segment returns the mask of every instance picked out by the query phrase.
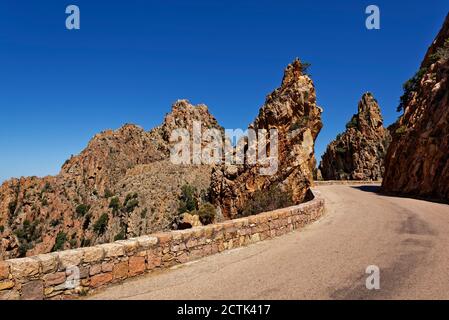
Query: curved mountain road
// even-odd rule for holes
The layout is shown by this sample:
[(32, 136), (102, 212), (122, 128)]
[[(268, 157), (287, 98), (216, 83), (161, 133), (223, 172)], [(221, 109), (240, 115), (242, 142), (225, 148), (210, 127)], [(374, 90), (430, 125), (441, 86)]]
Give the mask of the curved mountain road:
[[(377, 193), (378, 186), (353, 186), (334, 185), (318, 187), (326, 201), (326, 214), (322, 219), (302, 230), (271, 240), (210, 256), (175, 269), (147, 275), (108, 288), (90, 297), (90, 299), (379, 299), (449, 299), (449, 205), (417, 200), (384, 196)], [(380, 267), (380, 290), (368, 290), (364, 284), (368, 275), (365, 271), (370, 264)]]

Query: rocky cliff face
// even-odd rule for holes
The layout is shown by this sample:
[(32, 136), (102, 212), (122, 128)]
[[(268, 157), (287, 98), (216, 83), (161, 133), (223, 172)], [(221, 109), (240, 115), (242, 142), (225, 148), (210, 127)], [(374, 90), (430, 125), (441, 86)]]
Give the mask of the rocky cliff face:
[[(281, 86), (268, 96), (264, 105), (260, 110), (259, 115), (249, 127), (254, 130), (265, 129), (276, 129), (278, 136), (278, 166), (275, 174), (262, 175), (260, 169), (265, 165), (260, 163), (252, 165), (247, 162), (243, 165), (225, 165), (214, 169), (212, 180), (211, 193), (215, 203), (221, 208), (223, 216), (227, 218), (233, 218), (241, 214), (246, 203), (253, 198), (257, 191), (265, 191), (274, 186), (279, 186), (290, 191), (294, 202), (298, 203), (303, 201), (313, 181), (312, 173), (315, 166), (314, 149), (314, 143), (317, 136), (322, 127), (321, 118), (321, 109), (317, 106), (315, 90), (312, 80), (303, 73), (303, 67), (298, 59), (286, 68)], [(246, 150), (255, 147), (247, 144), (242, 148)], [(267, 133), (267, 142), (270, 138)]]
[(145, 234), (169, 228), (177, 208), (182, 185), (188, 183), (200, 190), (208, 190), (210, 183), (211, 167), (206, 165), (193, 166), (172, 164), (169, 159), (169, 131), (175, 128), (184, 128), (191, 130), (192, 120), (202, 121), (203, 126), (221, 129), (205, 105), (192, 106), (185, 100), (180, 100), (175, 104), (162, 125), (148, 132), (137, 126), (128, 124), (115, 131), (109, 130), (96, 135), (80, 154), (67, 160), (57, 176), (41, 178), (33, 177), (8, 180), (0, 186), (0, 259), (4, 259), (108, 242), (118, 239)]
[(386, 169), (382, 187), (385, 192), (437, 199), (444, 201), (449, 201), (449, 15), (448, 15), (441, 30), (429, 49), (417, 74), (404, 85), (404, 95), (401, 99), (401, 107), (404, 112), (395, 125), (394, 129), (393, 140), (388, 151), (386, 159)]
[(378, 103), (371, 93), (365, 93), (358, 105), (358, 113), (353, 116), (346, 126), (346, 131), (329, 144), (321, 162), (319, 169), (324, 180), (381, 180), (384, 170), (384, 158), (391, 138), (388, 130), (383, 127), (383, 121)]

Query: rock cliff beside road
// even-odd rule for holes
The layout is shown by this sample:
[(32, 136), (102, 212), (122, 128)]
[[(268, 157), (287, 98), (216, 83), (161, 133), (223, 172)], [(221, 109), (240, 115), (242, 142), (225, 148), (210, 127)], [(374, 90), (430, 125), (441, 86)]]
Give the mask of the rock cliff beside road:
[(429, 198), (442, 201), (449, 202), (449, 16), (448, 14), (441, 30), (430, 47), (416, 75), (404, 84), (404, 92), (399, 109), (403, 111), (402, 115), (393, 127), (393, 139), (386, 157), (384, 178), (382, 188), (384, 192), (412, 196)]

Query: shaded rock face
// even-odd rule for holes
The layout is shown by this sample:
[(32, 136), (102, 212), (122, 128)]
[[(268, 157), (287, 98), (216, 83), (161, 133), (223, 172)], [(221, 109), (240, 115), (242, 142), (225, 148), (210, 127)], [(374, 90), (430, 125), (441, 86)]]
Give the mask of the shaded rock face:
[(445, 201), (449, 201), (449, 39), (449, 15), (448, 15), (440, 32), (429, 49), (416, 76), (406, 84), (406, 93), (402, 99), (403, 114), (394, 126), (393, 140), (386, 156), (386, 169), (382, 187), (385, 192), (428, 198)]
[[(245, 204), (258, 190), (267, 190), (273, 186), (278, 185), (292, 193), (293, 201), (297, 203), (303, 202), (313, 181), (313, 169), (316, 163), (314, 155), (314, 142), (322, 127), (321, 116), (322, 109), (317, 106), (314, 84), (311, 79), (303, 73), (300, 61), (296, 60), (286, 68), (281, 86), (268, 96), (256, 119), (248, 128), (257, 130), (262, 129), (276, 129), (278, 133), (278, 169), (273, 175), (261, 175), (260, 168), (262, 164), (226, 165), (214, 168), (212, 178), (211, 193), (214, 203), (221, 208), (222, 215), (226, 218), (233, 218), (240, 215)], [(247, 144), (244, 148), (249, 148)]]
[(371, 93), (367, 93), (363, 95), (358, 107), (358, 113), (354, 115), (347, 125), (347, 130), (342, 134), (338, 135), (336, 139), (329, 144), (320, 164), (319, 170), (324, 180), (381, 180), (384, 170), (384, 158), (391, 138), (388, 130), (383, 127), (383, 121), (378, 103)]
[(128, 124), (115, 131), (109, 130), (96, 135), (82, 152), (66, 161), (58, 175), (41, 178), (33, 177), (14, 179), (4, 182), (0, 187), (0, 260), (4, 259), (50, 252), (56, 249), (67, 249), (113, 241), (115, 239), (130, 237), (168, 229), (178, 208), (178, 202), (182, 186), (188, 183), (200, 190), (206, 190), (210, 187), (211, 166), (203, 165), (193, 166), (172, 164), (169, 159), (169, 131), (173, 128), (185, 128), (190, 130), (190, 124), (194, 119), (202, 122), (206, 126), (221, 129), (205, 105), (193, 106), (185, 100), (180, 100), (173, 105), (172, 113), (167, 114), (163, 125), (148, 132), (137, 126)]

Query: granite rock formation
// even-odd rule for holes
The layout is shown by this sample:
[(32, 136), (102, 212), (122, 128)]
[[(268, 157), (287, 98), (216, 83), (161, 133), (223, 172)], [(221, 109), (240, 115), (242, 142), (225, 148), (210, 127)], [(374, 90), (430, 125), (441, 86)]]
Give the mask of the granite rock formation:
[(66, 161), (58, 175), (41, 178), (35, 177), (24, 177), (7, 181), (0, 186), (0, 259), (5, 259), (97, 244), (168, 229), (178, 208), (178, 200), (183, 184), (189, 184), (200, 190), (206, 190), (210, 187), (211, 165), (173, 165), (169, 159), (170, 141), (170, 131), (175, 128), (185, 128), (191, 131), (191, 122), (200, 120), (203, 126), (222, 129), (204, 105), (194, 106), (183, 100), (176, 102), (162, 125), (148, 132), (137, 126), (128, 124), (117, 130), (108, 130), (96, 135), (82, 152)]
[(429, 198), (445, 202), (449, 201), (449, 15), (448, 15), (438, 35), (428, 50), (417, 74), (404, 84), (404, 94), (402, 98), (400, 108), (404, 111), (402, 115), (394, 126), (393, 139), (386, 157), (384, 178), (382, 188), (387, 193), (401, 194), (411, 196)]
[[(228, 164), (213, 169), (211, 192), (214, 203), (220, 207), (222, 215), (226, 218), (233, 218), (241, 215), (245, 204), (250, 201), (256, 192), (267, 190), (274, 186), (279, 186), (291, 193), (293, 202), (298, 203), (304, 201), (313, 182), (313, 169), (316, 163), (314, 155), (314, 142), (322, 127), (321, 117), (322, 109), (317, 106), (315, 90), (312, 80), (304, 73), (303, 66), (299, 60), (296, 60), (286, 68), (281, 86), (268, 96), (256, 119), (248, 128), (253, 130), (266, 129), (268, 133), (270, 129), (276, 129), (278, 134), (278, 168), (274, 174), (262, 175), (260, 169), (265, 166), (261, 163), (253, 164), (247, 162), (238, 165)], [(244, 149), (254, 148), (246, 142)], [(267, 136), (267, 141), (271, 138)]]
[(353, 116), (346, 126), (346, 131), (338, 135), (336, 139), (329, 144), (320, 164), (319, 170), (324, 180), (381, 180), (384, 170), (384, 158), (391, 138), (388, 130), (383, 125), (383, 121), (378, 103), (371, 93), (365, 93), (362, 97), (358, 105), (358, 113)]

